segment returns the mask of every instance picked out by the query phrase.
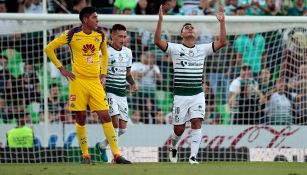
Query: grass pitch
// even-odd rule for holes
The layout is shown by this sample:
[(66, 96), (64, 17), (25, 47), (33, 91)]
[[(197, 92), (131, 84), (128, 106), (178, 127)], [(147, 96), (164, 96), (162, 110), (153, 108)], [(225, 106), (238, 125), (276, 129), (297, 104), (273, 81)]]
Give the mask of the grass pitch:
[(180, 163), (176, 164), (166, 163), (135, 163), (131, 165), (104, 164), (98, 163), (91, 165), (72, 164), (68, 163), (56, 164), (0, 164), (0, 175), (307, 175), (307, 163), (301, 163), (267, 162), (263, 163), (241, 162), (208, 162), (197, 165), (191, 165), (187, 163)]

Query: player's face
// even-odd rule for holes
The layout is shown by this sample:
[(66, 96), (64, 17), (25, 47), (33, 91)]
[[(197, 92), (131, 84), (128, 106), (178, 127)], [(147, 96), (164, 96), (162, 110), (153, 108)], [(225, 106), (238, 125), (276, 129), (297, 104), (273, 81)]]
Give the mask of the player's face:
[(125, 43), (127, 36), (127, 32), (123, 30), (117, 30), (113, 32), (112, 33), (111, 37), (112, 41), (112, 46), (117, 49), (121, 49)]
[(182, 34), (181, 34), (183, 38), (191, 37), (195, 38), (196, 36), (195, 28), (191, 25), (187, 25), (183, 27)]
[(98, 16), (96, 12), (92, 13), (89, 17), (84, 18), (84, 24), (89, 28), (93, 30), (98, 26)]

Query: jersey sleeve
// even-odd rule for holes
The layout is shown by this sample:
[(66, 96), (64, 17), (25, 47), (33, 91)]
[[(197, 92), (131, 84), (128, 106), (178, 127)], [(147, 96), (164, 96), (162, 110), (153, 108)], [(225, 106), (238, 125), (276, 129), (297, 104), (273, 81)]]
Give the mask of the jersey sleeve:
[(128, 54), (127, 52), (129, 59), (127, 66), (128, 68), (132, 66), (132, 58), (133, 60), (132, 52), (129, 48), (128, 50)]
[(106, 75), (107, 74), (108, 62), (108, 55), (107, 42), (105, 38), (103, 42), (101, 45), (101, 53), (102, 55), (101, 60), (102, 58), (101, 63), (100, 74)]
[(165, 53), (170, 54), (170, 55), (174, 52), (175, 44), (176, 43), (172, 43), (168, 42), (167, 45), (167, 49), (166, 47)]
[(63, 65), (61, 63), (56, 56), (55, 52), (55, 48), (56, 49), (68, 43), (68, 31), (65, 31), (64, 33), (57, 38), (52, 41), (46, 46), (44, 50), (46, 53), (48, 57), (58, 69), (60, 67)]
[(202, 44), (203, 49), (204, 48), (206, 56), (207, 56), (211, 55), (214, 51), (214, 42), (210, 42), (212, 43)]

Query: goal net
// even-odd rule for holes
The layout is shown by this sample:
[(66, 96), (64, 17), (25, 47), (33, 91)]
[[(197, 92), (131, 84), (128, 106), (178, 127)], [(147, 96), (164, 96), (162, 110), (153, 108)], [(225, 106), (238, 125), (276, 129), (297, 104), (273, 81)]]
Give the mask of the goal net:
[[(205, 77), (203, 86), (206, 98), (206, 112), (202, 127), (203, 135), (198, 156), (199, 161), (280, 161), (307, 161), (307, 135), (307, 63), (307, 20), (303, 17), (244, 17), (226, 16), (227, 46), (205, 59)], [(0, 122), (0, 163), (79, 162), (81, 155), (74, 127), (75, 115), (68, 111), (69, 83), (45, 56), (43, 50), (45, 45), (64, 31), (79, 23), (77, 15), (59, 15), (1, 14), (0, 19)], [(152, 41), (158, 16), (138, 16), (104, 15), (99, 17), (101, 26), (109, 38), (109, 30), (113, 24), (120, 23), (127, 27), (128, 35), (127, 46), (132, 49), (134, 62), (141, 62), (147, 66), (153, 62), (156, 66), (155, 73), (162, 75), (161, 81), (149, 76), (144, 80), (137, 80), (141, 90), (134, 94), (128, 93), (129, 113), (130, 118), (127, 131), (123, 136), (119, 137), (119, 143), (123, 155), (134, 162), (168, 162), (168, 151), (172, 129), (172, 98), (173, 71), (171, 58), (156, 47)], [(181, 43), (180, 29), (185, 22), (193, 23), (197, 31), (197, 43), (209, 43), (217, 39), (219, 32), (219, 24), (214, 16), (165, 16), (162, 31), (162, 38), (170, 42)], [(7, 133), (20, 122), (24, 122), (34, 131), (34, 146), (26, 146), (22, 148), (8, 147)], [(88, 144), (93, 161), (101, 162), (100, 154), (94, 149), (96, 142), (104, 140), (104, 135), (96, 115), (88, 111), (87, 124)], [(179, 161), (187, 161), (190, 153), (190, 142), (191, 132), (188, 124), (179, 144)], [(71, 54), (68, 45), (56, 50), (58, 57), (66, 68), (70, 69)], [(108, 149), (109, 160), (113, 160), (109, 149)]]

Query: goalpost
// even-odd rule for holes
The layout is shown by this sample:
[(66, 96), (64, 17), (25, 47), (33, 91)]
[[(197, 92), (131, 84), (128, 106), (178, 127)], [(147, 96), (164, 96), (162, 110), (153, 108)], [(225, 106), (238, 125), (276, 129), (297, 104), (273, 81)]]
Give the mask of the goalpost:
[[(307, 126), (307, 21), (306, 17), (276, 17), (226, 16), (227, 46), (206, 59), (205, 64), (205, 72), (208, 89), (204, 87), (206, 93), (207, 107), (206, 118), (203, 123), (203, 136), (198, 157), (199, 161), (270, 161), (286, 159), (290, 161), (307, 161), (307, 140), (306, 136)], [(0, 113), (0, 163), (7, 163), (17, 162), (22, 163), (37, 162), (78, 162), (80, 158), (80, 153), (74, 127), (74, 116), (68, 110), (68, 82), (48, 60), (43, 51), (44, 45), (74, 25), (79, 25), (78, 15), (50, 14), (0, 14), (0, 53), (1, 57), (0, 74)], [(170, 135), (172, 131), (171, 119), (172, 99), (172, 60), (156, 47), (153, 42), (153, 36), (158, 16), (99, 15), (99, 21), (108, 38), (109, 30), (113, 24), (120, 23), (126, 26), (129, 38), (127, 45), (132, 49), (134, 62), (140, 61), (141, 55), (147, 51), (152, 53), (163, 77), (163, 81), (157, 84), (155, 89), (148, 94), (128, 95), (131, 120), (126, 134), (119, 138), (121, 150), (126, 157), (134, 162), (168, 162), (168, 147), (170, 143)], [(215, 16), (165, 16), (162, 28), (162, 38), (172, 42), (181, 43), (180, 30), (183, 24), (187, 22), (192, 23), (198, 32), (197, 43), (208, 43), (214, 41), (219, 34), (219, 24)], [(252, 76), (258, 83), (258, 89), (268, 96), (264, 103), (260, 103), (259, 98), (252, 89), (246, 88), (236, 99), (237, 106), (228, 104), (230, 83), (239, 76), (243, 64), (249, 64), (252, 70)], [(35, 138), (35, 148), (19, 148), (13, 149), (7, 148), (6, 132), (16, 126), (16, 120), (21, 116), (26, 116), (28, 126), (33, 127)], [(100, 162), (100, 158), (94, 149), (95, 143), (102, 140), (104, 136), (96, 116), (89, 113), (87, 123), (88, 141), (93, 160)], [(187, 161), (189, 154), (190, 132), (188, 127), (179, 143), (179, 161)], [(65, 46), (57, 50), (57, 55), (65, 67), (69, 69), (71, 56), (69, 47)], [(132, 124), (139, 117), (147, 117), (150, 124)], [(285, 80), (288, 86), (284, 91), (281, 87), (283, 83), (280, 79)], [(143, 104), (135, 102), (143, 98), (149, 103)], [(233, 115), (239, 113), (240, 116), (236, 124)], [(268, 76), (268, 83), (261, 83), (261, 80)], [(155, 124), (161, 120), (163, 124)], [(141, 104), (142, 108), (137, 110)]]

